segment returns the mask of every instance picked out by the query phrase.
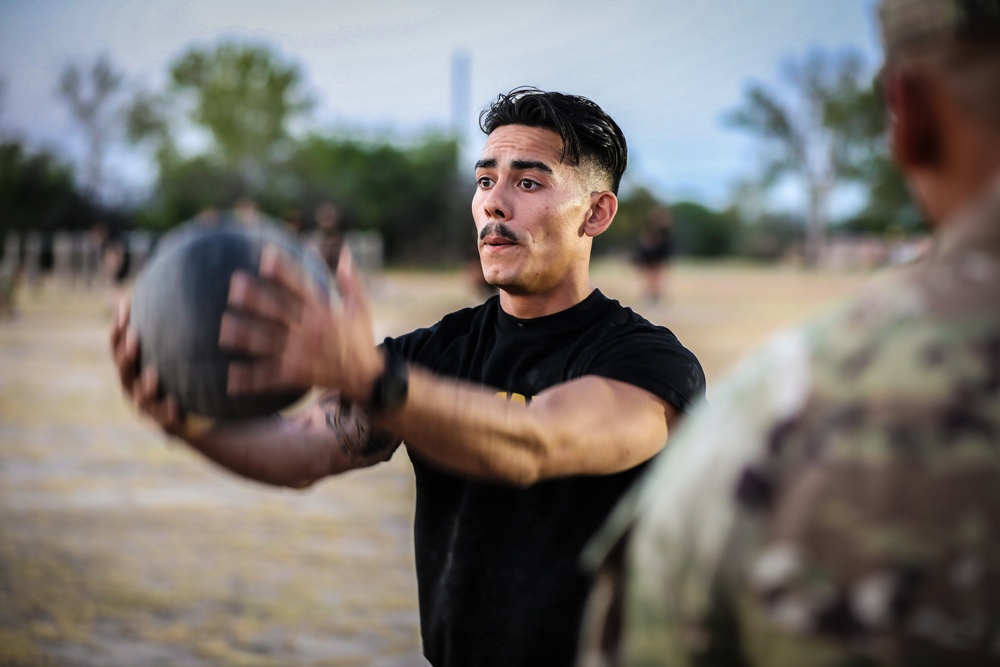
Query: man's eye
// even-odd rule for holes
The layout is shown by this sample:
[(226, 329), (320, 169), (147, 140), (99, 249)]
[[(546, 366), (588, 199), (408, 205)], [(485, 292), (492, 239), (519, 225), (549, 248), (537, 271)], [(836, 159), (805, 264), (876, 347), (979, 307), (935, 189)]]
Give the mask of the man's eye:
[(529, 179), (522, 179), (520, 182), (520, 188), (527, 190), (532, 190), (538, 187), (538, 183)]
[(492, 179), (484, 176), (477, 179), (477, 185), (481, 188), (486, 188), (492, 186)]

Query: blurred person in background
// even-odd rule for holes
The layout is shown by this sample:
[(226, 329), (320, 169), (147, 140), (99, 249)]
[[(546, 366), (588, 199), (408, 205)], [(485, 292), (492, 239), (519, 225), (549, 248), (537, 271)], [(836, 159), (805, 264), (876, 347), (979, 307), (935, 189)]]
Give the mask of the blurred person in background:
[(668, 329), (651, 323), (594, 288), (588, 273), (593, 239), (609, 227), (617, 211), (617, 192), (627, 161), (626, 140), (614, 120), (588, 98), (525, 88), (500, 96), (480, 117), (486, 140), (475, 169), (476, 190), (472, 203), (483, 275), (500, 292), (481, 305), (449, 314), (435, 325), (374, 345), (369, 303), (347, 252), (341, 253), (337, 274), (343, 303), (336, 305), (305, 289), (305, 277), (278, 254), (264, 252), (261, 274), (282, 285), (291, 297), (282, 299), (246, 274), (233, 280), (229, 304), (254, 317), (224, 316), (219, 342), (226, 348), (260, 355), (257, 361), (230, 365), (230, 393), (274, 390), (286, 386), (314, 386), (327, 390), (300, 413), (243, 422), (205, 424), (180, 416), (175, 399), (158, 396), (155, 368), (134, 376), (139, 342), (127, 327), (127, 308), (112, 329), (112, 345), (122, 383), (143, 412), (213, 461), (241, 475), (271, 484), (303, 488), (324, 477), (386, 461), (404, 441), (416, 476), (415, 549), (423, 651), (433, 666), (572, 666), (589, 581), (579, 568), (579, 551), (662, 444), (686, 408), (704, 395), (705, 376), (698, 361)]
[(91, 228), (91, 233), (99, 253), (101, 285), (108, 290), (108, 303), (113, 310), (125, 295), (129, 277), (131, 273), (131, 255), (129, 251), (126, 234), (117, 227), (102, 221), (96, 221)]
[(777, 337), (716, 388), (711, 404), (694, 409), (666, 450), (588, 548), (585, 561), (599, 569), (582, 636), (581, 665), (690, 665), (791, 666), (1000, 664), (1000, 0), (883, 0), (879, 9), (886, 63), (878, 81), (888, 107), (893, 156), (935, 229), (935, 245), (927, 257), (888, 276), (845, 307)]
[(658, 206), (651, 210), (641, 232), (633, 257), (633, 262), (640, 272), (643, 297), (651, 304), (658, 304), (665, 296), (669, 297), (669, 268), (675, 249), (671, 213), (666, 207)]
[(315, 220), (315, 229), (313, 235), (313, 241), (331, 272), (336, 273), (339, 259), (344, 243), (344, 237), (341, 222), (341, 212), (335, 205), (329, 202), (324, 202), (316, 207), (314, 214)]

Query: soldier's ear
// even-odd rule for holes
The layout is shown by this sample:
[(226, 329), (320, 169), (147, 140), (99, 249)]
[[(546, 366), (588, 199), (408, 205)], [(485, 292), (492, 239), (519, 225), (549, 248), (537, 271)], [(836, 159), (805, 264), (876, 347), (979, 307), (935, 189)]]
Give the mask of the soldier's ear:
[(590, 193), (591, 205), (581, 231), (587, 236), (594, 237), (605, 231), (610, 225), (618, 209), (618, 201), (616, 195), (609, 191), (603, 191)]
[(900, 166), (906, 168), (932, 168), (938, 166), (942, 156), (942, 127), (934, 90), (928, 79), (904, 71), (894, 70), (886, 73), (886, 88), (890, 118), (890, 139), (894, 157)]

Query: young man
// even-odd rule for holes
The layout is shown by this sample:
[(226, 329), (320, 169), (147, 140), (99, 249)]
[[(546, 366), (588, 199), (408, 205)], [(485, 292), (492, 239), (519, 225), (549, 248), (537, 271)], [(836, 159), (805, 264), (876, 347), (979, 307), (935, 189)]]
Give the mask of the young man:
[(712, 403), (692, 412), (685, 425), (588, 552), (589, 562), (605, 561), (592, 598), (581, 665), (831, 666), (836, 665), (1000, 665), (1000, 82), (1000, 0), (882, 0), (881, 13), (886, 62), (880, 81), (889, 107), (893, 155), (937, 231), (931, 256), (881, 282), (848, 306), (775, 340), (714, 393)]
[(475, 171), (477, 189), (472, 205), (484, 275), (500, 292), (481, 306), (447, 315), (438, 324), (374, 346), (367, 300), (346, 254), (337, 269), (343, 305), (335, 307), (304, 287), (305, 281), (276, 253), (264, 252), (261, 271), (295, 297), (277, 300), (266, 285), (242, 274), (231, 282), (230, 303), (257, 318), (224, 315), (219, 341), (223, 346), (260, 355), (259, 362), (231, 366), (228, 389), (234, 393), (270, 390), (285, 386), (315, 386), (330, 390), (299, 416), (197, 427), (180, 418), (173, 399), (157, 399), (155, 368), (132, 376), (138, 343), (121, 318), (112, 331), (112, 343), (122, 380), (143, 410), (210, 459), (244, 476), (274, 484), (302, 487), (323, 477), (383, 461), (404, 441), (416, 475), (415, 546), (424, 652), (433, 665), (572, 665), (588, 581), (576, 567), (580, 549), (642, 468), (662, 447), (671, 425), (704, 391), (704, 374), (695, 357), (665, 328), (655, 326), (595, 290), (588, 277), (592, 240), (610, 225), (617, 209), (617, 190), (628, 158), (624, 136), (611, 118), (586, 98), (522, 88), (500, 97), (480, 118), (487, 138)]

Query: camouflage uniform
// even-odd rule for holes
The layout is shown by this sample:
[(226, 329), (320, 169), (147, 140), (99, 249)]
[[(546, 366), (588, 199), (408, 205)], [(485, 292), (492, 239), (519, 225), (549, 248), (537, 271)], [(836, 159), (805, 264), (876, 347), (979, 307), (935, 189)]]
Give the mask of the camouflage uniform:
[[(942, 227), (930, 256), (873, 284), (863, 295), (819, 320), (780, 335), (714, 390), (711, 403), (697, 408), (585, 552), (585, 563), (598, 572), (582, 634), (581, 666), (711, 665), (798, 666), (1000, 664), (1000, 184), (997, 180), (986, 196)], [(976, 5), (977, 1), (889, 0), (883, 9), (886, 42), (912, 37), (917, 27), (930, 34), (926, 22), (953, 21), (958, 14), (928, 11), (924, 24), (891, 15), (927, 5)], [(997, 0), (978, 1), (988, 12), (1000, 9)]]
[[(930, 258), (877, 284), (859, 300), (810, 325), (782, 334), (717, 388), (711, 403), (695, 410), (639, 488), (620, 506), (587, 555), (590, 563), (604, 562), (594, 607), (607, 606), (611, 593), (624, 593), (622, 637), (607, 640), (623, 650), (621, 665), (728, 665), (1000, 664), (1000, 355), (1000, 182), (981, 208), (946, 228)], [(600, 637), (616, 631), (616, 613), (607, 619), (598, 608), (583, 633), (593, 665)]]

